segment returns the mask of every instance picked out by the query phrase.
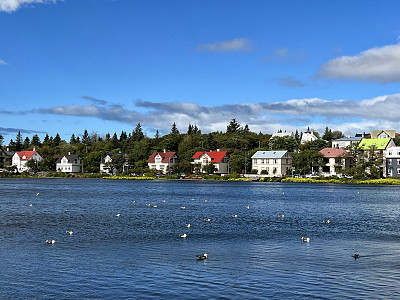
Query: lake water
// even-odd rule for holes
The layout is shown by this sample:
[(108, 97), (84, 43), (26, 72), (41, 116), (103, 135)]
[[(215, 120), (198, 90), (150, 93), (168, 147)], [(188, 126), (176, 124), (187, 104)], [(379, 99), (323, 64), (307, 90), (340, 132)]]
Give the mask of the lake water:
[[(126, 181), (75, 179), (0, 179), (0, 299), (292, 299), (392, 299), (400, 297), (400, 187), (388, 186), (313, 185), (312, 184), (184, 181)], [(209, 253), (209, 259), (197, 262), (196, 254)], [(302, 236), (311, 238), (309, 243), (301, 242)], [(56, 239), (56, 244), (50, 245), (44, 241)], [(356, 260), (351, 256), (358, 252), (361, 257)], [(74, 235), (67, 235), (66, 230), (72, 230)], [(211, 222), (204, 222), (203, 218), (211, 218)], [(185, 232), (188, 238), (179, 238)]]

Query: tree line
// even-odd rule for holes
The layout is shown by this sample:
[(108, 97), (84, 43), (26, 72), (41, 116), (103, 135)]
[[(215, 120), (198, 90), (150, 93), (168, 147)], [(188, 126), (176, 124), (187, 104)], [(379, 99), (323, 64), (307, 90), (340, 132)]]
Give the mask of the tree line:
[[(11, 151), (31, 150), (35, 148), (44, 159), (37, 168), (43, 171), (55, 171), (57, 159), (68, 153), (80, 155), (83, 159), (84, 171), (88, 173), (97, 173), (102, 159), (109, 153), (120, 153), (120, 157), (115, 159), (115, 166), (121, 173), (123, 161), (127, 160), (129, 167), (128, 172), (137, 173), (142, 173), (150, 171), (146, 161), (153, 152), (160, 152), (164, 150), (176, 152), (180, 162), (173, 167), (172, 173), (189, 173), (193, 171), (191, 163), (193, 154), (198, 151), (207, 151), (219, 149), (228, 151), (231, 156), (230, 161), (230, 173), (251, 173), (251, 156), (257, 151), (280, 150), (288, 150), (293, 156), (293, 166), (298, 174), (308, 174), (312, 172), (312, 167), (324, 164), (323, 157), (319, 151), (326, 147), (331, 147), (332, 141), (345, 136), (339, 131), (333, 131), (327, 127), (321, 137), (316, 131), (315, 133), (319, 139), (305, 144), (300, 143), (302, 133), (296, 130), (294, 137), (273, 137), (269, 134), (258, 133), (252, 132), (246, 123), (243, 127), (234, 117), (228, 124), (225, 132), (219, 131), (203, 134), (196, 124), (188, 124), (187, 130), (182, 134), (173, 122), (170, 133), (160, 136), (158, 129), (154, 137), (149, 137), (144, 133), (140, 123), (130, 132), (123, 131), (118, 135), (115, 131), (111, 136), (110, 132), (101, 137), (95, 132), (90, 133), (86, 129), (82, 135), (72, 134), (69, 141), (63, 140), (58, 133), (54, 137), (46, 134), (42, 142), (37, 134), (30, 137), (23, 137), (19, 131), (15, 140), (11, 139), (8, 146)], [(367, 159), (362, 158), (355, 164), (358, 169), (346, 170), (346, 172), (361, 174), (360, 169), (367, 166)], [(361, 157), (361, 153), (355, 149), (351, 150), (349, 155)], [(0, 147), (5, 140), (0, 134)], [(396, 137), (395, 143), (400, 146), (400, 140)]]

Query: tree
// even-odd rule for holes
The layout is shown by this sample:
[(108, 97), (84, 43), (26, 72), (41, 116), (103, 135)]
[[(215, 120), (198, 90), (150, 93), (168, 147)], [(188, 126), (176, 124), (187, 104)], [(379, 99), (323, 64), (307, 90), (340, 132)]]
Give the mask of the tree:
[(30, 145), (30, 141), (29, 137), (26, 137), (23, 143), (22, 149), (27, 150), (29, 149)]
[(39, 162), (33, 159), (29, 159), (27, 162), (26, 166), (27, 166), (29, 171), (35, 174), (39, 171), (40, 171), (40, 166)]
[(87, 130), (85, 129), (84, 133), (82, 137), (82, 140), (81, 140), (83, 144), (88, 145), (90, 144), (90, 138)]
[(175, 121), (172, 126), (171, 133), (174, 134), (179, 134), (179, 131), (176, 126)]
[(45, 137), (43, 141), (43, 144), (48, 145), (50, 145), (50, 139), (48, 134), (46, 133)]
[(15, 151), (21, 151), (23, 146), (22, 141), (22, 137), (20, 132), (19, 130), (16, 137), (15, 146)]
[(122, 131), (120, 135), (120, 136), (119, 140), (122, 141), (126, 140), (127, 139), (127, 135), (125, 131)]
[(207, 173), (208, 174), (212, 174), (216, 172), (217, 170), (216, 166), (212, 163), (208, 163), (207, 165), (203, 167), (203, 171)]
[(115, 132), (112, 137), (111, 141), (115, 149), (116, 148), (118, 147), (118, 137), (116, 133), (117, 132)]
[(269, 145), (271, 150), (288, 150), (289, 152), (293, 152), (294, 150), (298, 148), (298, 144), (295, 138), (287, 136), (283, 136), (285, 137), (274, 137), (269, 140)]
[(226, 131), (227, 133), (230, 132), (236, 132), (238, 131), (240, 127), (240, 123), (237, 122), (235, 118), (233, 118), (230, 122), (228, 126), (227, 127)]
[(144, 137), (144, 135), (140, 122), (136, 125), (134, 132), (133, 133), (133, 138), (135, 141), (139, 141), (143, 139)]
[(53, 146), (59, 146), (61, 142), (61, 138), (59, 134), (57, 133), (53, 140)]
[(325, 131), (322, 137), (322, 139), (324, 139), (326, 141), (331, 142), (333, 138), (332, 131), (327, 127), (326, 127)]
[(35, 136), (34, 134), (31, 140), (31, 145), (36, 147), (40, 147), (41, 145), (40, 139), (36, 133)]

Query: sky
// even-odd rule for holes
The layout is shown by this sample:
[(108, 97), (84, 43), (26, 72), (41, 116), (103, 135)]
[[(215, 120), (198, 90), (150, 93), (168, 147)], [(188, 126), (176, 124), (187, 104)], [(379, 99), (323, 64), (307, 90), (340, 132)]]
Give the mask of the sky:
[(81, 136), (85, 129), (100, 136), (110, 133), (132, 132), (139, 122), (149, 137), (153, 137), (157, 129), (162, 134), (168, 134), (174, 121), (181, 132), (186, 132), (189, 124), (196, 124), (203, 132), (224, 131), (233, 117), (243, 125), (248, 124), (251, 131), (271, 134), (279, 129), (289, 131), (304, 131), (309, 127), (321, 133), (328, 127), (348, 135), (380, 129), (394, 129), (400, 132), (400, 1), (372, 1), (368, 0), (340, 1), (283, 1), (167, 0), (0, 0), (0, 131), (6, 144), (20, 131), (23, 137), (37, 135), (43, 139), (46, 133), (54, 137), (57, 133), (68, 142), (72, 134)]

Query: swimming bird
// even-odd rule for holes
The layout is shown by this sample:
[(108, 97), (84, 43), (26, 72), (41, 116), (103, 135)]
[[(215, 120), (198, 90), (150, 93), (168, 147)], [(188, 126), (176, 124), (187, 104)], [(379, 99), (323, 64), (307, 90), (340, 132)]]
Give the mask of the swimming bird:
[(151, 203), (147, 203), (146, 206), (151, 206)]
[(46, 240), (46, 244), (55, 244), (56, 242), (56, 240), (52, 239), (54, 240)]
[(136, 201), (134, 200), (132, 200), (131, 203), (136, 203)]
[(179, 207), (182, 209), (186, 209), (186, 207), (184, 206)]
[(325, 224), (329, 224), (331, 222), (328, 218), (327, 220), (324, 220), (323, 223)]
[(286, 193), (282, 192), (282, 196), (283, 195)]
[(189, 200), (193, 200), (192, 201), (196, 199), (192, 198)]
[(211, 218), (204, 218), (203, 221), (207, 222), (211, 222)]
[(245, 206), (246, 209), (250, 209), (250, 206), (248, 205)]
[(186, 238), (187, 236), (187, 235), (185, 232), (184, 234), (180, 234), (179, 237), (182, 238)]
[(70, 211), (67, 209), (64, 210), (65, 214), (66, 213)]
[(239, 216), (237, 214), (233, 214), (232, 216), (233, 218), (237, 218)]
[(162, 200), (163, 203), (167, 202), (165, 201), (167, 200)]
[(153, 205), (154, 208), (157, 208), (159, 206), (157, 205)]
[(188, 228), (190, 228), (191, 224), (189, 223), (188, 222), (185, 226)]
[(208, 202), (208, 200), (203, 200), (203, 202)]
[(74, 232), (69, 230), (67, 230), (66, 233), (68, 235), (73, 235)]
[(36, 196), (39, 196), (40, 193), (38, 192), (37, 191)]
[(280, 214), (279, 213), (278, 218), (284, 218), (284, 214)]
[(206, 260), (208, 258), (208, 254), (206, 253), (204, 253), (200, 255), (197, 255), (197, 260)]
[(357, 253), (356, 253), (353, 255), (354, 259), (357, 259), (361, 256)]
[(34, 205), (32, 203), (28, 205), (31, 207)]
[(120, 213), (116, 213), (115, 215), (116, 217), (120, 217), (121, 214)]
[(310, 242), (310, 237), (301, 237), (302, 242)]

